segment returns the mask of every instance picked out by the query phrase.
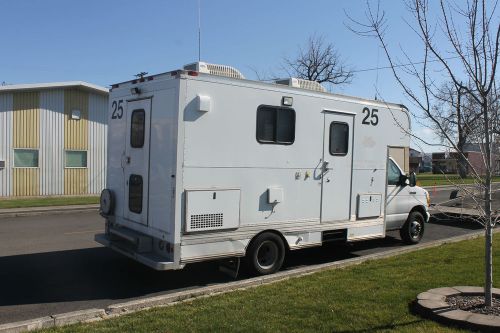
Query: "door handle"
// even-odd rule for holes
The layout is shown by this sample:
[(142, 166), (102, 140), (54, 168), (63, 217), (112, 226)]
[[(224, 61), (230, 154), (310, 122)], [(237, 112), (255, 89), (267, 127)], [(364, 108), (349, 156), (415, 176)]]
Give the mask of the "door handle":
[(329, 166), (329, 162), (328, 161), (324, 161), (322, 165), (322, 173), (324, 174), (329, 171), (328, 164)]

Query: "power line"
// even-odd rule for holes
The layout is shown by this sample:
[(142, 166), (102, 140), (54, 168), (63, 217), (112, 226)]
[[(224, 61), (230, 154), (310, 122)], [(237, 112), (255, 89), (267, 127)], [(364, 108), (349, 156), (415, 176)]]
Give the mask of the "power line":
[[(384, 69), (389, 69), (393, 68), (404, 67), (412, 65), (415, 65), (433, 62), (438, 62), (441, 60), (437, 59), (433, 59), (435, 60), (431, 60), (416, 62), (412, 62), (404, 64), (399, 64), (392, 66), (386, 66), (369, 68), (356, 70), (353, 70), (350, 72), (355, 73), (373, 71)], [(449, 60), (459, 58), (458, 56), (454, 56), (454, 57), (443, 58), (443, 60)]]

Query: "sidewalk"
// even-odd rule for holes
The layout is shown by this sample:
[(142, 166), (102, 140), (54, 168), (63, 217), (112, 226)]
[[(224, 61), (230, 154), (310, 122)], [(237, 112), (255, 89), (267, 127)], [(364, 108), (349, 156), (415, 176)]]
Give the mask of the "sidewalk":
[(71, 213), (94, 212), (98, 212), (99, 208), (99, 204), (91, 204), (89, 205), (77, 205), (55, 206), (33, 207), (14, 208), (10, 208), (0, 209), (0, 219), (5, 218), (9, 218), (23, 216), (33, 216), (49, 214), (67, 214)]

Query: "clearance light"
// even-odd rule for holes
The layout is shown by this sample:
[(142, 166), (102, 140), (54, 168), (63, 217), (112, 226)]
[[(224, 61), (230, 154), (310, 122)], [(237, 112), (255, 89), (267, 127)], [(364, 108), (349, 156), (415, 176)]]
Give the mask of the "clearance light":
[(195, 71), (188, 71), (188, 75), (191, 76), (198, 76), (199, 73)]
[(282, 99), (282, 105), (285, 106), (292, 106), (293, 104), (293, 97), (284, 96)]

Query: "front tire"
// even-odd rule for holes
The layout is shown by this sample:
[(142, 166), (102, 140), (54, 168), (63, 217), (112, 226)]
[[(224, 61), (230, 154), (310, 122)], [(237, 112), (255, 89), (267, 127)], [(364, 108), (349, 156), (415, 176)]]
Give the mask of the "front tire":
[(281, 237), (273, 233), (266, 232), (257, 236), (251, 243), (247, 250), (246, 258), (248, 267), (250, 271), (256, 274), (263, 275), (271, 274), (277, 272), (281, 267), (283, 263), (285, 255), (285, 247)]
[(417, 211), (412, 211), (409, 215), (407, 220), (403, 226), (400, 230), (400, 235), (404, 243), (409, 244), (415, 244), (419, 243), (423, 236), (424, 232), (425, 219), (421, 213)]

